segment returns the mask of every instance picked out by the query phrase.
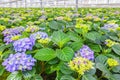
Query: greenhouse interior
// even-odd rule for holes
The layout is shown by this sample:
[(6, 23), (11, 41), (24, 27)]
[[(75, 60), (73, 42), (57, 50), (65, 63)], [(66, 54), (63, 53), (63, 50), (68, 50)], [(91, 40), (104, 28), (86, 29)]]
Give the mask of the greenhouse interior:
[(120, 0), (0, 0), (0, 80), (120, 80)]

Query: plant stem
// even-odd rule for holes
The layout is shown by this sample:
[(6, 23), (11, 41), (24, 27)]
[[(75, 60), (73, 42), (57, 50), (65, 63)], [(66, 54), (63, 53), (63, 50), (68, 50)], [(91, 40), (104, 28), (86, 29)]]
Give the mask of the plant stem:
[(80, 80), (81, 76), (79, 73), (78, 76), (77, 80)]
[(45, 69), (44, 68), (44, 62), (42, 62), (39, 64), (43, 67), (40, 68), (42, 69), (40, 73), (41, 75), (43, 73)]

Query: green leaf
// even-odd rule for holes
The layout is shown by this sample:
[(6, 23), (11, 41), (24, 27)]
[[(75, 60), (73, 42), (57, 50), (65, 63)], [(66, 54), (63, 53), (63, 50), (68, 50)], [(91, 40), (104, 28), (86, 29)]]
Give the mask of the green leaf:
[(60, 80), (77, 80), (72, 77), (73, 76), (68, 75), (63, 75), (65, 76), (62, 76)]
[(119, 66), (113, 67), (112, 70), (113, 72), (120, 73), (120, 64)]
[(113, 74), (113, 76), (115, 79), (116, 80), (120, 80), (120, 74)]
[(57, 71), (56, 78), (55, 80), (61, 80), (61, 78), (63, 74), (59, 71)]
[(113, 51), (117, 54), (120, 55), (120, 44), (116, 44), (112, 46)]
[(61, 51), (60, 49), (55, 52), (57, 52), (57, 56), (60, 60), (65, 61), (69, 61), (73, 58), (74, 52), (71, 48), (67, 47), (63, 48)]
[(70, 46), (74, 51), (76, 51), (80, 49), (83, 45), (83, 42), (81, 41), (75, 41), (77, 42), (73, 42)]
[(96, 57), (95, 62), (96, 63), (100, 63), (105, 64), (105, 63), (107, 59), (107, 57), (103, 55), (100, 55)]
[(103, 75), (110, 80), (115, 80), (114, 76), (112, 74), (109, 70), (110, 69), (106, 69), (108, 68), (103, 64), (101, 63), (97, 63), (96, 65), (96, 69), (97, 67), (100, 71), (104, 72), (102, 73), (106, 75)]
[(64, 33), (60, 31), (56, 31), (58, 32), (54, 32), (52, 35), (52, 41), (56, 44), (61, 48), (62, 48), (64, 44), (68, 42), (70, 40), (68, 36)]
[(0, 77), (2, 75), (5, 70), (3, 66), (1, 64), (0, 66)]
[(88, 74), (94, 75), (96, 73), (96, 69), (94, 68), (95, 69), (90, 69), (90, 70), (85, 73)]
[(64, 65), (66, 64), (62, 65), (60, 68), (60, 71), (64, 74), (70, 74), (74, 72), (67, 66), (69, 65)]
[(0, 55), (1, 55), (3, 51), (7, 48), (11, 47), (13, 45), (11, 44), (7, 45), (1, 45), (0, 48)]
[(92, 31), (94, 32), (90, 32), (85, 35), (86, 38), (90, 40), (95, 42), (101, 38), (101, 34), (98, 33), (98, 32)]
[(96, 63), (96, 68), (97, 68), (103, 72), (105, 73), (109, 73), (109, 71), (105, 65), (101, 63)]
[(51, 29), (55, 29), (55, 30), (59, 29), (59, 27), (56, 21), (50, 21), (52, 22), (48, 22), (50, 23), (48, 24)]
[(48, 74), (50, 74), (56, 71), (60, 71), (60, 67), (64, 65), (64, 62), (62, 61), (58, 63), (53, 65), (48, 65), (48, 70), (45, 72)]
[(82, 80), (98, 80), (92, 76), (93, 75), (88, 74), (87, 75), (83, 75), (82, 78)]
[(100, 52), (101, 48), (101, 47), (102, 46), (93, 44), (88, 46), (95, 52)]
[(71, 31), (67, 33), (69, 38), (74, 41), (82, 40), (78, 34)]
[(23, 73), (23, 76), (25, 80), (30, 80), (30, 78), (34, 76), (36, 71), (34, 67), (32, 70), (28, 71), (21, 72)]
[(41, 49), (36, 53), (34, 57), (38, 60), (44, 61), (48, 61), (54, 59), (56, 56), (55, 51), (52, 49), (48, 48), (45, 48)]
[(7, 80), (22, 80), (22, 74), (18, 72), (12, 72), (7, 78)]
[(33, 80), (43, 80), (43, 79), (40, 75), (36, 74), (34, 78), (36, 78)]

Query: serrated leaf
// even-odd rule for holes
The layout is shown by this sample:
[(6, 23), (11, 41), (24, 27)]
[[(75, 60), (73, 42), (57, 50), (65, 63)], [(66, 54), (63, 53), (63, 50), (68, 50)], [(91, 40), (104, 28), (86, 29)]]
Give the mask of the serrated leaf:
[(112, 70), (113, 72), (120, 73), (120, 64), (119, 66), (113, 67)]
[(60, 31), (56, 31), (58, 32), (54, 32), (52, 35), (52, 41), (56, 44), (61, 48), (62, 48), (64, 44), (68, 42), (70, 39), (66, 34)]
[(35, 79), (33, 80), (43, 80), (43, 78), (39, 75), (35, 75)]
[(116, 80), (120, 80), (120, 74), (113, 74), (113, 76), (115, 79)]
[(34, 57), (38, 60), (44, 61), (48, 61), (54, 59), (56, 56), (55, 51), (52, 49), (48, 48), (45, 48), (41, 49), (36, 53)]
[(116, 44), (112, 46), (113, 51), (117, 54), (120, 55), (120, 44)]
[(2, 75), (5, 70), (3, 66), (1, 64), (0, 66), (0, 77)]
[(58, 58), (63, 61), (69, 61), (73, 58), (74, 52), (71, 48), (67, 47), (63, 48), (61, 51), (60, 49), (56, 51), (57, 55)]
[(22, 80), (22, 74), (18, 72), (12, 72), (7, 78), (7, 80)]
[(96, 73), (96, 69), (94, 68), (95, 69), (91, 69), (87, 72), (85, 73), (88, 74), (94, 75)]
[(77, 80), (72, 77), (73, 76), (68, 75), (65, 75), (61, 77), (60, 80)]
[(64, 74), (70, 74), (74, 72), (67, 66), (69, 65), (64, 65), (66, 64), (62, 65), (60, 68), (60, 71)]
[(82, 78), (82, 80), (98, 80), (92, 76), (93, 75), (88, 74), (87, 75), (83, 75)]
[(50, 21), (52, 22), (48, 22), (50, 23), (48, 24), (51, 29), (55, 29), (55, 30), (59, 29), (58, 25), (56, 21)]
[(95, 52), (100, 52), (101, 48), (101, 47), (102, 46), (93, 44), (88, 46)]
[(103, 55), (100, 55), (96, 57), (95, 62), (96, 63), (100, 63), (105, 64), (105, 63), (107, 59), (107, 57)]
[(101, 38), (101, 34), (98, 33), (98, 32), (92, 31), (94, 32), (90, 32), (85, 35), (86, 38), (90, 40), (95, 42)]
[(103, 72), (105, 73), (109, 73), (109, 71), (105, 65), (101, 63), (96, 63), (96, 68), (97, 68)]
[(77, 41), (82, 40), (79, 35), (73, 32), (69, 32), (67, 33), (69, 38), (74, 41)]
[(30, 80), (30, 78), (34, 76), (36, 71), (34, 67), (32, 70), (28, 71), (21, 72), (23, 73), (23, 76), (25, 80)]
[(76, 51), (80, 49), (83, 45), (83, 42), (81, 41), (75, 41), (77, 42), (73, 42), (70, 46), (74, 51)]
[(106, 69), (108, 68), (103, 64), (101, 63), (97, 63), (96, 65), (96, 69), (97, 68), (101, 71), (102, 71), (104, 75), (105, 73), (106, 78), (110, 80), (115, 80), (114, 76), (112, 74), (109, 70), (110, 69)]

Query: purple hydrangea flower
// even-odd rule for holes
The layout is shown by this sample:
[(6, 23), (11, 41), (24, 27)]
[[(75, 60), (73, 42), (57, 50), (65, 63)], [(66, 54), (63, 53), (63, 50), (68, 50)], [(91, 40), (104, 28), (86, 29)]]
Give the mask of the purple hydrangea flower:
[(80, 57), (86, 58), (90, 60), (94, 60), (94, 51), (91, 50), (87, 45), (83, 45), (83, 47), (78, 51), (77, 52), (76, 54), (75, 52), (75, 57), (82, 56)]
[(21, 34), (21, 32), (22, 32), (26, 29), (23, 27), (18, 27), (14, 28), (6, 29), (1, 33), (5, 36), (16, 35)]
[(28, 70), (32, 70), (32, 68), (35, 64), (36, 60), (34, 58), (33, 59), (31, 55), (28, 55), (23, 52), (22, 53), (10, 54), (10, 55), (7, 59), (6, 58), (2, 64), (4, 67), (5, 65), (5, 69), (10, 72), (18, 71), (19, 70), (23, 71)]
[(16, 40), (11, 39), (16, 36), (22, 36), (20, 35), (8, 35), (10, 36), (5, 36), (4, 39), (4, 43), (5, 41), (6, 45), (11, 43), (15, 41)]
[(35, 40), (39, 39), (43, 39), (48, 38), (48, 37), (47, 33), (43, 32), (37, 32), (35, 33), (34, 33), (30, 35), (30, 39)]
[(33, 47), (35, 43), (34, 40), (29, 39), (31, 38), (22, 38), (24, 39), (20, 39), (16, 41), (13, 43), (14, 49), (16, 52), (25, 52), (27, 50), (32, 50), (32, 46)]
[(117, 24), (106, 24), (102, 27), (101, 28), (101, 29), (110, 30), (111, 30), (115, 31), (117, 27), (118, 29), (119, 25)]
[(21, 35), (21, 32), (24, 31), (24, 27), (15, 27), (17, 28), (12, 28), (4, 30), (2, 33), (4, 36), (4, 41), (6, 44), (6, 45), (10, 43), (16, 41), (11, 39), (12, 37)]

